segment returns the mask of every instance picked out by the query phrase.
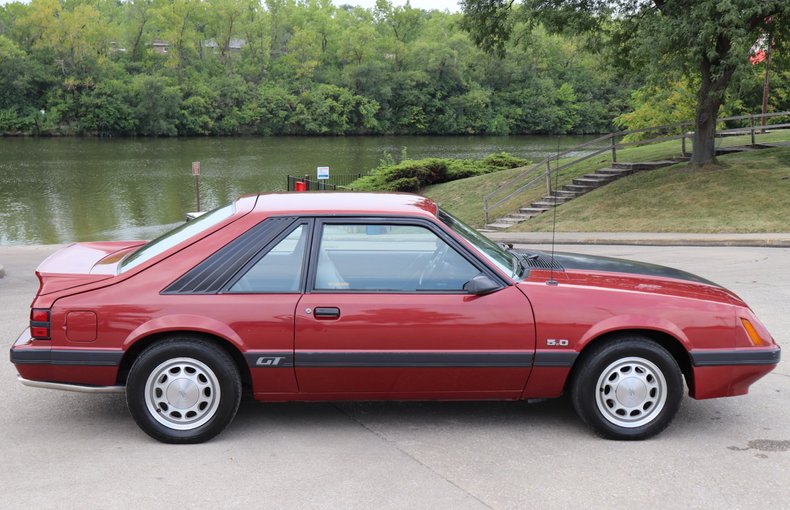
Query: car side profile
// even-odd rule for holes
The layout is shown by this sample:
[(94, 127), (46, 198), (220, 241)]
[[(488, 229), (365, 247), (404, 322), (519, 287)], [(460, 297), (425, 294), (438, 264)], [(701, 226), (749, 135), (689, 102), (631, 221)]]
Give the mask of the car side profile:
[(53, 254), (36, 269), (41, 286), (31, 306), (30, 323), (11, 348), (10, 357), (25, 385), (85, 392), (125, 392), (129, 410), (140, 428), (158, 441), (193, 444), (211, 439), (232, 422), (244, 390), (261, 402), (355, 400), (518, 400), (559, 397), (567, 391), (580, 418), (601, 436), (614, 439), (645, 439), (664, 430), (677, 412), (686, 385), (692, 398), (702, 399), (746, 394), (750, 385), (773, 369), (780, 359), (780, 347), (746, 304), (731, 291), (683, 271), (644, 263), (584, 255), (512, 250), (495, 244), (425, 198), (407, 194), (336, 193), (252, 194), (199, 217), (152, 241), (76, 243)]

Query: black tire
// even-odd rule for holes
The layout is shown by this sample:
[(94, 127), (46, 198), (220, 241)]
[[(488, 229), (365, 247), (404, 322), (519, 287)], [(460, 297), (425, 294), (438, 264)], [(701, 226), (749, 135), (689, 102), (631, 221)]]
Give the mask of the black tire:
[(137, 425), (151, 437), (165, 443), (183, 444), (204, 442), (214, 437), (227, 427), (234, 417), (238, 409), (242, 392), (241, 379), (235, 363), (229, 355), (219, 347), (208, 341), (199, 338), (185, 337), (174, 337), (157, 342), (143, 351), (133, 364), (127, 380), (126, 397), (129, 409)]
[(650, 339), (638, 336), (628, 336), (610, 341), (582, 356), (575, 370), (571, 385), (571, 396), (574, 408), (581, 419), (602, 437), (618, 440), (640, 440), (655, 436), (668, 426), (678, 411), (683, 394), (683, 376), (676, 361), (668, 351)]

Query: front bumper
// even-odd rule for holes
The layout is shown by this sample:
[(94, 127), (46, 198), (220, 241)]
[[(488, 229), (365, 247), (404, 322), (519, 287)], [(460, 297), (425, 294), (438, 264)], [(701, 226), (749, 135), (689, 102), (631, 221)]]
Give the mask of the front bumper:
[(775, 365), (779, 363), (781, 356), (781, 349), (777, 344), (769, 348), (757, 348), (753, 347), (740, 349), (714, 350), (693, 350), (689, 352), (694, 367), (719, 366), (767, 365)]
[(767, 348), (750, 348), (723, 350), (691, 350), (690, 354), (694, 376), (691, 391), (691, 397), (698, 399), (702, 399), (741, 395), (748, 393), (749, 386), (772, 371), (780, 361), (781, 355), (781, 349), (777, 344)]

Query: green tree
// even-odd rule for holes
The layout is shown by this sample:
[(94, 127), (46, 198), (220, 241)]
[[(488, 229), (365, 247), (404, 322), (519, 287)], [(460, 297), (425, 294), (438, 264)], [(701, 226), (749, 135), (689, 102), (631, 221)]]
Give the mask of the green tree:
[(81, 114), (79, 118), (79, 127), (81, 131), (102, 136), (110, 136), (119, 134), (126, 135), (134, 134), (137, 128), (135, 115), (132, 106), (132, 91), (127, 83), (117, 80), (107, 80), (102, 82), (89, 92), (79, 96)]
[(180, 90), (176, 87), (167, 84), (166, 80), (159, 77), (146, 76), (140, 75), (133, 81), (132, 88), (135, 106), (134, 111), (134, 118), (137, 125), (137, 133), (150, 136), (176, 136), (182, 98)]
[(746, 64), (747, 50), (772, 20), (775, 24), (790, 15), (790, 3), (785, 0), (652, 0), (525, 0), (520, 4), (498, 0), (463, 0), (466, 27), (479, 45), (493, 52), (502, 52), (517, 20), (522, 19), (541, 22), (554, 32), (612, 30), (611, 42), (621, 53), (620, 64), (632, 69), (636, 66), (655, 77), (663, 78), (671, 70), (697, 81), (693, 164), (702, 165), (715, 161), (715, 132), (718, 113), (735, 71)]
[(150, 31), (150, 27), (153, 15), (153, 0), (131, 0), (126, 4), (127, 18), (127, 23), (125, 24), (128, 34), (128, 39), (131, 43), (131, 59), (134, 61), (138, 60), (141, 56), (146, 39), (145, 38), (146, 32)]
[(202, 41), (196, 23), (202, 17), (203, 3), (199, 0), (167, 0), (156, 7), (154, 14), (159, 36), (170, 45), (176, 54), (176, 67), (179, 79), (183, 81), (184, 68), (188, 64), (189, 58), (202, 48)]

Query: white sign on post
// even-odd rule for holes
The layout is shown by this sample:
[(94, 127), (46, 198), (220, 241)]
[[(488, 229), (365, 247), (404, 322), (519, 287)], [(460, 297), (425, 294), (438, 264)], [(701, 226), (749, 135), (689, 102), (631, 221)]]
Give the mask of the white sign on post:
[(317, 167), (317, 179), (322, 180), (330, 179), (329, 178), (329, 167)]
[(200, 161), (194, 161), (196, 162), (192, 162), (192, 175), (195, 176), (199, 176), (201, 171)]

